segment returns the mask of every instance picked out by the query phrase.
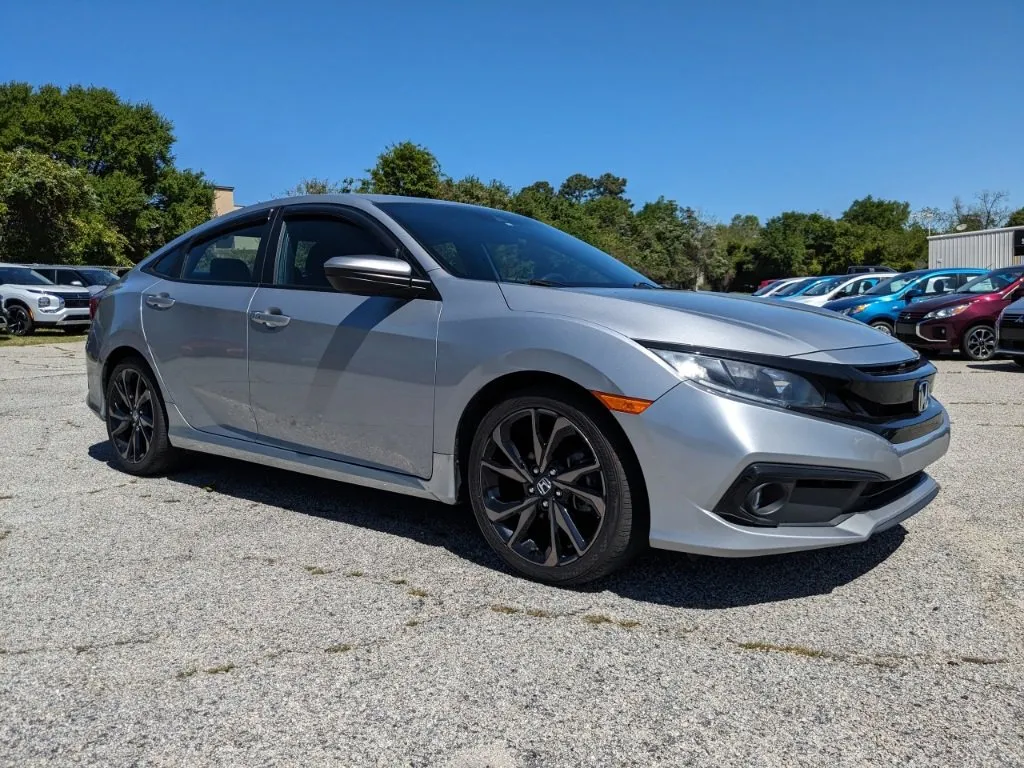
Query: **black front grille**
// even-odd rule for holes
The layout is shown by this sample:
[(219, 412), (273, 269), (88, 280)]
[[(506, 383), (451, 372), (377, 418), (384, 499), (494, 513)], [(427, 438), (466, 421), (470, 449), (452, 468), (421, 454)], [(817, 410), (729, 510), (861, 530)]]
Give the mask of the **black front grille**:
[(919, 322), (924, 319), (924, 318), (927, 313), (926, 311), (905, 311), (900, 313), (898, 320), (901, 322)]
[(65, 307), (71, 309), (79, 309), (83, 308), (87, 309), (89, 306), (89, 298), (65, 298)]

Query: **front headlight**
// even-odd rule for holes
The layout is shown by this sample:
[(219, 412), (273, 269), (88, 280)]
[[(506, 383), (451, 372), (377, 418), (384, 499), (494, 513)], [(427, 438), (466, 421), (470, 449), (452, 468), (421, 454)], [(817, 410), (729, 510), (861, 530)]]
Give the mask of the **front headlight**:
[(961, 313), (967, 309), (970, 305), (968, 304), (962, 304), (933, 311), (926, 314), (924, 318), (925, 320), (934, 319), (942, 319), (952, 317)]
[(847, 313), (848, 315), (856, 314), (868, 308), (871, 304), (860, 304), (862, 305), (857, 305), (848, 310)]
[(822, 408), (825, 404), (823, 395), (811, 382), (795, 373), (749, 363), (671, 350), (652, 348), (651, 350), (672, 367), (681, 378), (712, 390), (729, 394), (762, 403), (785, 407)]
[(37, 298), (37, 306), (41, 309), (49, 311), (55, 311), (63, 307), (64, 302), (62, 298), (44, 295)]

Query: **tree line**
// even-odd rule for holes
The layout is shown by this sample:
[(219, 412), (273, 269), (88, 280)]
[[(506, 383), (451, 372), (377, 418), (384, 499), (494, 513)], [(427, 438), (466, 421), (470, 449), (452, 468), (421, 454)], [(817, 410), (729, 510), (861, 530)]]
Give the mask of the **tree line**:
[[(972, 230), (1004, 225), (1024, 225), (1024, 208), (1010, 213), (1005, 192), (983, 192), (967, 203), (957, 197), (949, 210), (912, 209), (908, 202), (867, 197), (855, 201), (837, 218), (816, 212), (787, 211), (762, 222), (754, 215), (738, 214), (725, 224), (667, 197), (637, 205), (627, 196), (627, 179), (608, 172), (595, 176), (577, 173), (556, 184), (541, 180), (516, 190), (498, 180), (484, 181), (474, 175), (456, 179), (446, 174), (436, 156), (425, 147), (408, 141), (386, 146), (362, 177), (304, 179), (286, 194), (368, 192), (452, 200), (508, 210), (542, 220), (611, 253), (653, 279), (670, 286), (745, 289), (770, 276), (840, 273), (853, 264), (878, 264), (905, 271), (927, 262), (927, 233)], [(172, 150), (175, 139), (171, 123), (150, 105), (130, 103), (106, 88), (42, 86), (13, 82), (0, 85), (0, 260), (57, 263), (131, 264), (212, 216), (213, 187), (201, 171), (177, 168)]]
[(357, 192), (406, 195), (477, 204), (507, 210), (542, 220), (590, 243), (615, 256), (662, 284), (679, 287), (708, 287), (716, 289), (745, 289), (768, 277), (843, 273), (850, 265), (881, 265), (904, 271), (927, 265), (927, 234), (1024, 225), (1024, 208), (1010, 213), (1005, 192), (980, 192), (969, 204), (957, 197), (948, 211), (927, 208), (914, 212), (908, 202), (867, 197), (854, 201), (837, 219), (820, 213), (784, 212), (762, 223), (755, 215), (736, 215), (727, 223), (717, 222), (691, 207), (665, 197), (637, 206), (627, 197), (627, 180), (608, 172), (596, 176), (574, 173), (557, 186), (541, 180), (516, 191), (498, 180), (484, 181), (474, 175), (455, 180), (444, 173), (436, 156), (425, 147), (407, 141), (386, 147), (363, 178), (348, 177), (337, 183), (325, 178), (305, 179), (285, 193), (291, 195)]

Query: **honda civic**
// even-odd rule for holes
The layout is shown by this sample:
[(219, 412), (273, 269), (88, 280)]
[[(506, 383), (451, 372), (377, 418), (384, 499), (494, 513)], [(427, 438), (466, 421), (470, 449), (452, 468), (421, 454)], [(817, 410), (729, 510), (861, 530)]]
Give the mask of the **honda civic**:
[(308, 196), (268, 202), (215, 218), (159, 249), (98, 297), (87, 345), (88, 404), (105, 421), (118, 467), (137, 476), (168, 472), (183, 451), (216, 454), (452, 504), (467, 499), (484, 537), (509, 567), (531, 578), (565, 585), (586, 582), (620, 568), (645, 546), (718, 556), (755, 556), (861, 542), (923, 509), (939, 491), (926, 469), (947, 451), (951, 422), (932, 392), (936, 369), (904, 344), (835, 313), (766, 299), (665, 289), (611, 256), (546, 224), (508, 212), (438, 201), (376, 196)]

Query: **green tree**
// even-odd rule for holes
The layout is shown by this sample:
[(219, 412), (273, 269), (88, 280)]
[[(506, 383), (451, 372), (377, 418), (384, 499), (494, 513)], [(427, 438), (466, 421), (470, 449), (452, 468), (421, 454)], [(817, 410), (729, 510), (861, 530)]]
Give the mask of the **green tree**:
[(85, 173), (45, 155), (23, 149), (0, 153), (0, 260), (48, 263), (81, 263), (87, 259), (95, 263), (114, 264), (123, 262), (125, 239), (103, 219), (95, 192), (89, 184)]
[(340, 182), (333, 182), (326, 178), (311, 177), (302, 179), (297, 185), (285, 191), (285, 196), (298, 196), (332, 194), (344, 194), (365, 191), (368, 183), (364, 180), (357, 180), (351, 177), (346, 177)]
[(442, 190), (442, 176), (439, 162), (435, 156), (423, 146), (408, 141), (388, 146), (385, 151), (378, 156), (375, 166), (367, 171), (369, 178), (368, 191), (379, 194), (398, 195), (427, 198), (440, 198)]
[(142, 258), (164, 239), (182, 233), (177, 229), (186, 222), (206, 220), (212, 213), (213, 189), (200, 173), (176, 169), (172, 152), (174, 137), (171, 124), (149, 104), (131, 104), (105, 88), (72, 86), (64, 90), (50, 84), (34, 90), (29, 84), (12, 82), (0, 86), (0, 150), (26, 149), (45, 155), (85, 174), (98, 199), (100, 213), (121, 236), (125, 253), (133, 262)]
[(1010, 227), (1024, 227), (1024, 207), (1023, 207), (1011, 213), (1008, 217), (1005, 226)]

